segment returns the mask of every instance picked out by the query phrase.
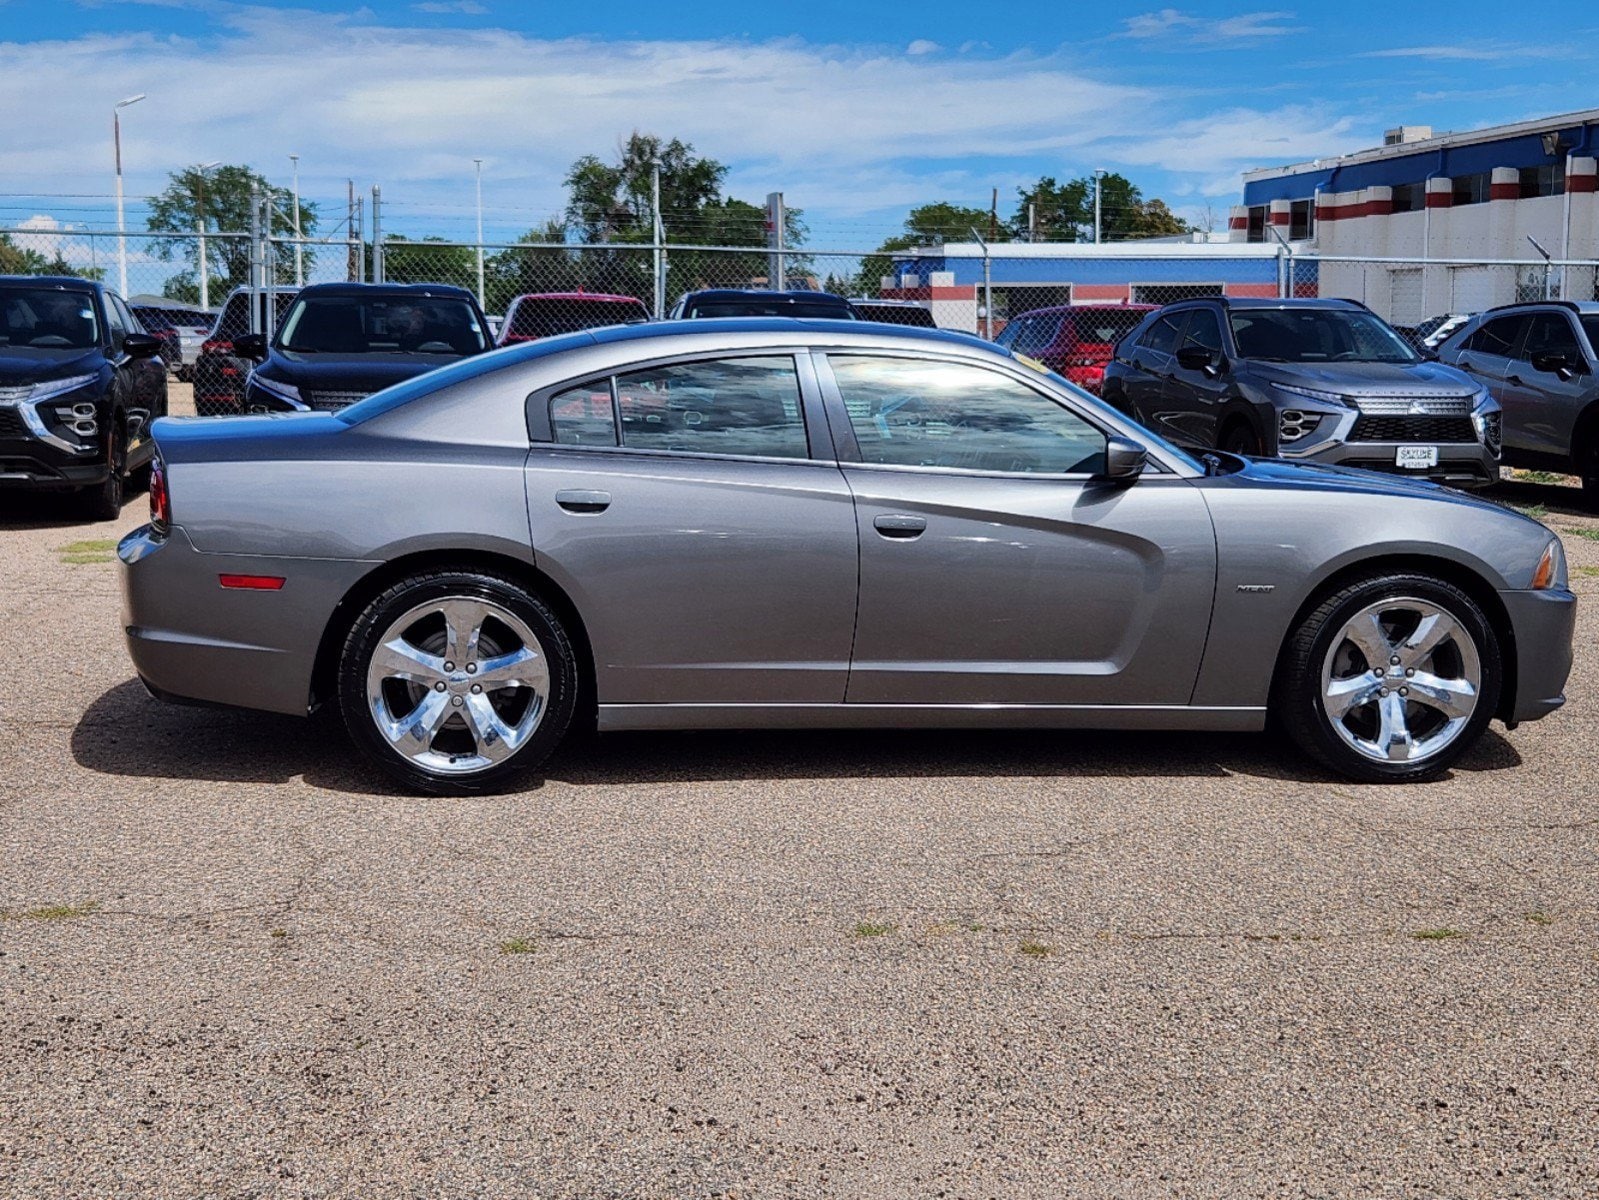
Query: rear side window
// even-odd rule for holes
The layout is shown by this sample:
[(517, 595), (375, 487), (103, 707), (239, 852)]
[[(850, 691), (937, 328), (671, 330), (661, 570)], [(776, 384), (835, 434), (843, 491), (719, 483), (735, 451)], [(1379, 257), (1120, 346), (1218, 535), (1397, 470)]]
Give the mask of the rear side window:
[(558, 445), (581, 445), (617, 446), (614, 408), (610, 380), (606, 379), (578, 386), (555, 395), (550, 402), (551, 427), (554, 440)]
[(1468, 339), (1462, 349), (1481, 353), (1506, 357), (1511, 356), (1520, 339), (1521, 332), (1529, 318), (1524, 314), (1497, 318), (1484, 323)]
[(1175, 351), (1180, 326), (1187, 313), (1176, 314), (1159, 317), (1138, 342), (1140, 347), (1163, 353), (1169, 354)]

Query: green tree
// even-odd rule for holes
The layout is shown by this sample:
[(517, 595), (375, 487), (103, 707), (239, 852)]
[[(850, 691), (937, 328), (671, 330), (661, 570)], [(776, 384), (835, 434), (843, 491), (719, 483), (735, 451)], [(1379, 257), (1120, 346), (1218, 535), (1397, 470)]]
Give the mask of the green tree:
[[(474, 247), (447, 243), (440, 237), (427, 237), (415, 242), (399, 234), (384, 233), (384, 278), (389, 283), (436, 283), (461, 287), (476, 292), (476, 253)], [(369, 247), (368, 278), (372, 277)]]
[(0, 234), (0, 274), (21, 275), (37, 275), (46, 273), (47, 259), (37, 251), (18, 246), (9, 234)]
[[(180, 236), (155, 239), (151, 250), (164, 261), (181, 260), (187, 265), (163, 287), (165, 294), (190, 299), (197, 297), (198, 231), (204, 218), (210, 290), (215, 297), (248, 282), (250, 252), (247, 237), (217, 237), (215, 233), (247, 234), (251, 228), (250, 203), (252, 184), (271, 198), (269, 233), (278, 238), (292, 237), (293, 195), (288, 189), (271, 185), (265, 177), (242, 165), (226, 165), (204, 171), (194, 167), (170, 173), (167, 188), (150, 202), (147, 229)], [(273, 246), (273, 278), (293, 281), (294, 246), (280, 243)], [(318, 205), (303, 198), (300, 203), (300, 226), (303, 239), (313, 237), (318, 226)], [(312, 246), (302, 252), (307, 271), (315, 258)]]
[[(1033, 187), (1018, 189), (1018, 204), (1011, 224), (1019, 235), (1030, 235), (1040, 241), (1079, 241), (1092, 239), (1095, 207), (1095, 182), (1093, 176), (1083, 176), (1060, 184), (1053, 176), (1043, 176)], [(1191, 231), (1191, 225), (1176, 216), (1161, 199), (1144, 199), (1139, 188), (1121, 174), (1108, 173), (1100, 178), (1101, 239), (1107, 241), (1182, 235)]]
[(940, 245), (947, 241), (971, 241), (974, 230), (985, 235), (990, 223), (989, 210), (936, 201), (912, 208), (903, 223), (904, 232), (884, 240), (877, 254), (863, 257), (853, 290), (862, 295), (877, 295), (883, 278), (894, 273), (891, 252)]

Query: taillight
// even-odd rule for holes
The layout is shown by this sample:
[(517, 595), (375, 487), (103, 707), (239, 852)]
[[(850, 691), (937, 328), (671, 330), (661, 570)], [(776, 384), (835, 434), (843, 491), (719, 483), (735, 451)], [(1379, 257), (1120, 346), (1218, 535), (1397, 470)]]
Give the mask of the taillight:
[(213, 354), (231, 354), (233, 350), (233, 344), (231, 339), (216, 338), (206, 340), (202, 345), (202, 353)]
[(169, 532), (171, 519), (169, 494), (162, 461), (157, 457), (152, 464), (148, 489), (150, 505), (151, 525), (158, 534), (164, 536)]

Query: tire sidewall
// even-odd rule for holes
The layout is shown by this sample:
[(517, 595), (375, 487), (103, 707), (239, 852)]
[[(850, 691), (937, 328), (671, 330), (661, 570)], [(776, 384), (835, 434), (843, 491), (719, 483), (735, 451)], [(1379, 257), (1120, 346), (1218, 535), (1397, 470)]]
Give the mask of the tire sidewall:
[[(352, 626), (341, 653), (338, 675), (338, 706), (349, 736), (370, 760), (408, 788), (438, 795), (471, 795), (501, 791), (507, 783), (542, 763), (561, 743), (571, 723), (577, 700), (578, 677), (572, 644), (556, 615), (538, 598), (508, 579), (473, 571), (437, 571), (391, 586), (369, 603)], [(480, 599), (503, 607), (525, 621), (540, 643), (549, 669), (550, 691), (543, 716), (529, 741), (504, 762), (470, 774), (446, 775), (426, 771), (394, 750), (376, 727), (369, 708), (366, 686), (370, 657), (389, 625), (417, 605), (452, 597)]]
[[(1332, 610), (1321, 613), (1298, 677), (1289, 681), (1282, 700), (1289, 708), (1287, 725), (1298, 741), (1317, 758), (1345, 775), (1372, 782), (1387, 782), (1423, 779), (1444, 772), (1474, 745), (1497, 711), (1503, 684), (1503, 659), (1498, 639), (1479, 606), (1467, 594), (1449, 584), (1429, 577), (1397, 574), (1372, 579), (1345, 590)], [(1375, 602), (1403, 597), (1425, 600), (1447, 610), (1475, 641), (1481, 669), (1478, 703), (1472, 717), (1450, 745), (1434, 755), (1415, 762), (1384, 763), (1364, 757), (1339, 738), (1323, 708), (1321, 672), (1333, 642), (1353, 614)]]

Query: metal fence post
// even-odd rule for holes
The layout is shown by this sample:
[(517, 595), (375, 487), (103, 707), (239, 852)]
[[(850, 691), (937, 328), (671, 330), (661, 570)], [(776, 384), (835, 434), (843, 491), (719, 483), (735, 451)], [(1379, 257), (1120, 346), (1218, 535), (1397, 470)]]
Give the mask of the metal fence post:
[(250, 301), (249, 333), (261, 333), (261, 288), (262, 266), (261, 261), (260, 192), (259, 185), (252, 182), (250, 192), (250, 228), (248, 285)]
[(664, 273), (664, 231), (660, 203), (660, 164), (657, 159), (652, 165), (652, 213), (653, 273), (652, 316), (660, 320), (664, 315), (665, 280)]
[(384, 251), (381, 227), (381, 188), (375, 184), (372, 189), (373, 228), (372, 241), (373, 248), (372, 255), (373, 262), (372, 279), (374, 283), (385, 283), (385, 274)]

